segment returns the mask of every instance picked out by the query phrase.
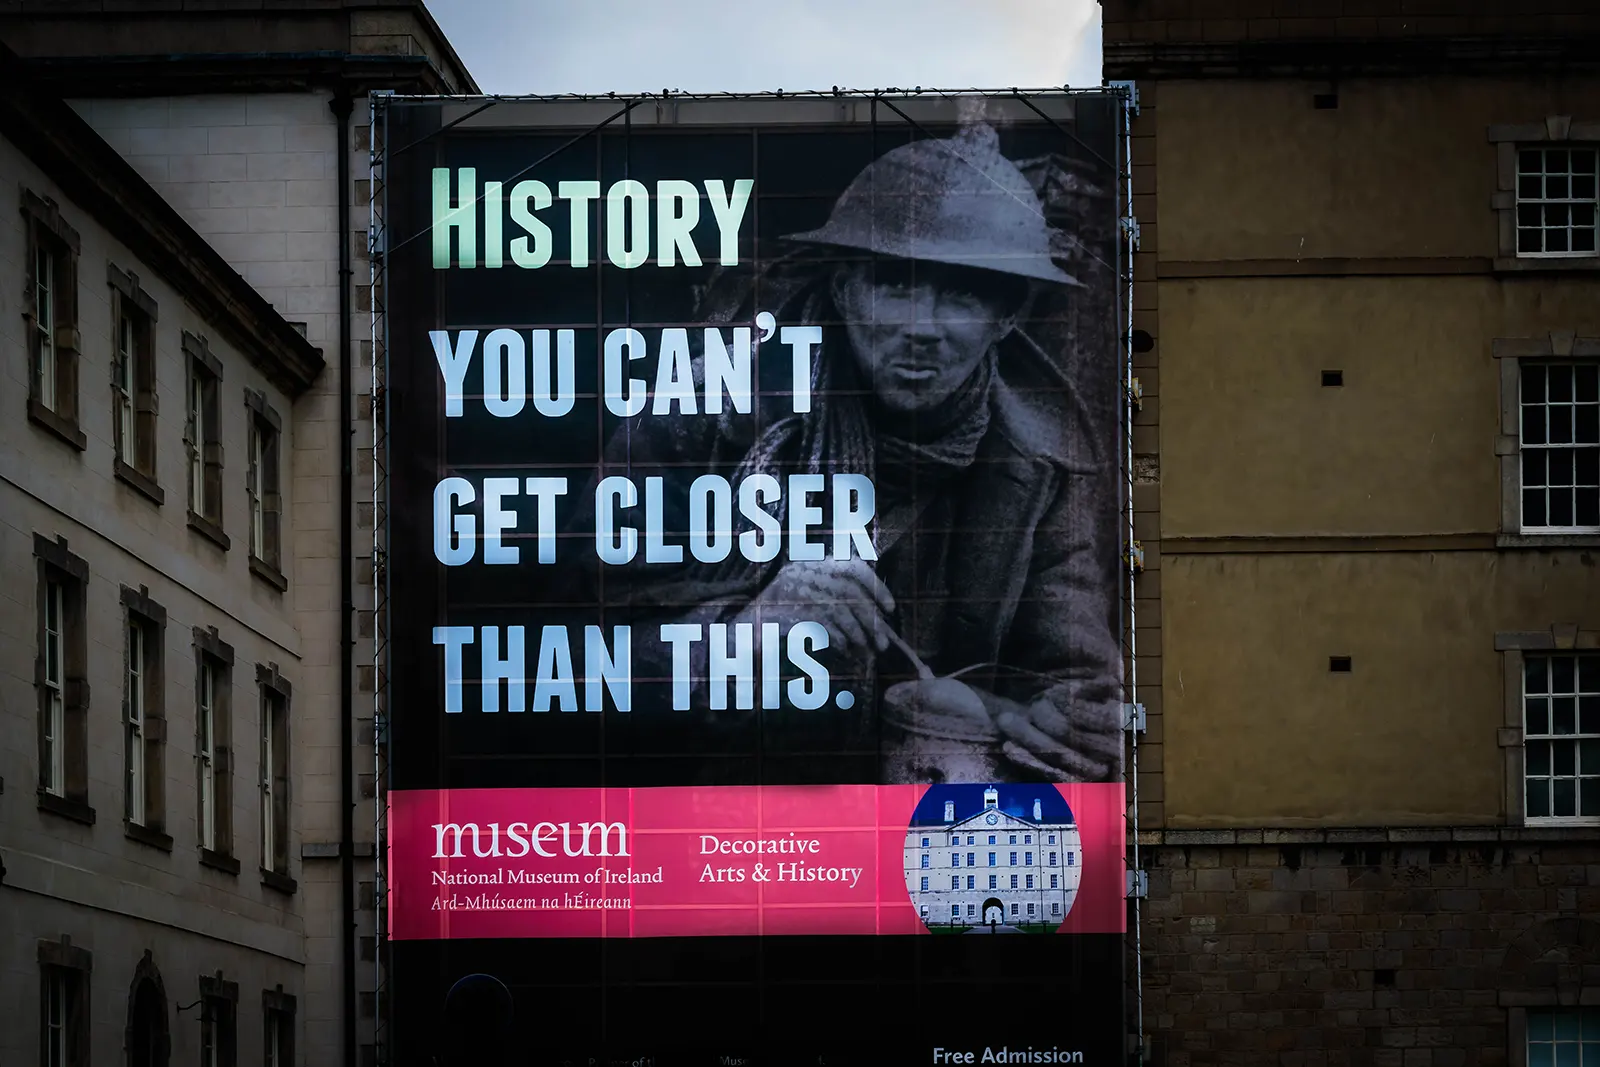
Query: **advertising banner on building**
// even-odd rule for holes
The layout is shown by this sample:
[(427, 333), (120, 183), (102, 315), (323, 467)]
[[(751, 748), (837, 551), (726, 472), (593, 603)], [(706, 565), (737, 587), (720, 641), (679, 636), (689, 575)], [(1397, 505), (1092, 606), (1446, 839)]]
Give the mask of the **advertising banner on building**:
[(383, 109), (384, 513), (387, 752), (385, 917), (395, 1063), (1101, 1063), (1123, 1057), (1124, 823), (1120, 566), (1123, 466), (1115, 212), (1119, 103), (1107, 94), (883, 96), (389, 102)]

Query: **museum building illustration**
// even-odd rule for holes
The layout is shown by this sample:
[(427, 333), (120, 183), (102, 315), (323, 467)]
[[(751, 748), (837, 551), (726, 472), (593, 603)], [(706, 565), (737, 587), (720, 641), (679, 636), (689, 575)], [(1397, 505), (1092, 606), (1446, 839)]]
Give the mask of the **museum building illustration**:
[(934, 786), (923, 798), (913, 815), (903, 852), (908, 895), (925, 925), (934, 931), (955, 928), (1054, 930), (1069, 913), (1081, 879), (1082, 848), (1078, 828), (1060, 793), (1046, 785), (1004, 787), (1006, 795), (1002, 803), (1001, 786)]

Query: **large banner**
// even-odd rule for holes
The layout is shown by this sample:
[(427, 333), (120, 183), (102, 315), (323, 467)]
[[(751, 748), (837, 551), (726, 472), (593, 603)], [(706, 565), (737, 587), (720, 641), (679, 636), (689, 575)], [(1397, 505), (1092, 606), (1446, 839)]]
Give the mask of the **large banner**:
[(394, 1060), (408, 1063), (1115, 1063), (1123, 1057), (1124, 826), (1120, 569), (1121, 435), (1115, 218), (1117, 101), (1108, 95), (1022, 97), (391, 102), (385, 109), (385, 231), (389, 768), (386, 900)]

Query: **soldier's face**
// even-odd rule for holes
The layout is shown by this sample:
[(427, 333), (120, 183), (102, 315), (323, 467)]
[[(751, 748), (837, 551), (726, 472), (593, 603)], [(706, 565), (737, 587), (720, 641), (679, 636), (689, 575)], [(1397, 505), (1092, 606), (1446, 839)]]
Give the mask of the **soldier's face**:
[(847, 268), (835, 277), (834, 298), (845, 321), (857, 366), (879, 400), (889, 410), (909, 413), (934, 407), (952, 395), (968, 380), (990, 349), (1014, 327), (1015, 315), (1026, 294), (1026, 284), (976, 271), (905, 261), (883, 261)]

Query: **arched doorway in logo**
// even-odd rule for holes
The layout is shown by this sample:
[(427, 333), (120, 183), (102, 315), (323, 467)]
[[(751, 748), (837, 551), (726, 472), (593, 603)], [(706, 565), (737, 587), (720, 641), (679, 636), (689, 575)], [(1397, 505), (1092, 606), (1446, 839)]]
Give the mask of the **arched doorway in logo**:
[(999, 925), (1004, 923), (1004, 905), (999, 899), (991, 897), (984, 902), (982, 908), (982, 920), (985, 925)]
[(164, 984), (150, 950), (146, 950), (136, 967), (130, 990), (125, 1043), (128, 1067), (167, 1067), (170, 1051), (170, 1036)]

